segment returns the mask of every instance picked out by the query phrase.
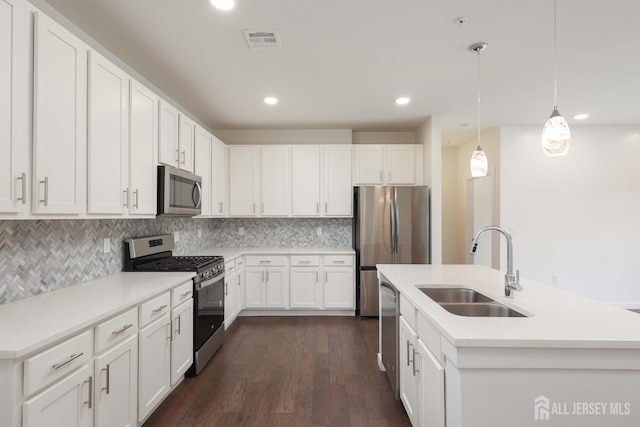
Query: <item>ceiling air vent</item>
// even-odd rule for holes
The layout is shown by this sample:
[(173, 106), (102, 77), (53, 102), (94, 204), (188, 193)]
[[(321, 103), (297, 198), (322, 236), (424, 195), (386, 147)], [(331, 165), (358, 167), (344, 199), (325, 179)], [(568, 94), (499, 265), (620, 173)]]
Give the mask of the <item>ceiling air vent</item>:
[(244, 30), (243, 32), (248, 44), (251, 49), (260, 49), (277, 48), (281, 48), (281, 41), (278, 33), (274, 31), (264, 31)]

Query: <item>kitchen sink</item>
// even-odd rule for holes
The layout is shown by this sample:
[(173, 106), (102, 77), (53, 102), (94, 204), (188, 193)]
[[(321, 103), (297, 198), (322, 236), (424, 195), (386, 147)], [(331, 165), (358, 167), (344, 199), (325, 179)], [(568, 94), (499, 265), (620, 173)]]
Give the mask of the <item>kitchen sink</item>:
[(417, 287), (417, 288), (437, 303), (484, 303), (494, 302), (494, 300), (474, 290), (462, 287), (450, 288)]
[(453, 314), (461, 316), (474, 317), (527, 317), (519, 312), (501, 304), (494, 302), (483, 302), (481, 303), (439, 303), (443, 308)]

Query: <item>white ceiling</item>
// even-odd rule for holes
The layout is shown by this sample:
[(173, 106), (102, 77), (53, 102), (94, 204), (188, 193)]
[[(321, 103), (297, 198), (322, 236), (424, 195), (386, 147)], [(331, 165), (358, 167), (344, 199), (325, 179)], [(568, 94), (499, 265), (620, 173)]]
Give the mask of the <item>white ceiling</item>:
[[(472, 137), (476, 124), (477, 56), (467, 48), (474, 42), (485, 41), (490, 47), (481, 54), (482, 91), (481, 118), (483, 128), (501, 125), (542, 125), (553, 108), (553, 0), (241, 0), (238, 8), (229, 12), (217, 11), (205, 0), (46, 0), (52, 6), (213, 129), (310, 128), (349, 128), (359, 131), (385, 131), (414, 130), (428, 115), (441, 115), (446, 138), (454, 144)], [(589, 112), (592, 117), (581, 123), (593, 125), (640, 124), (640, 2), (636, 0), (558, 0), (559, 109), (572, 125), (575, 113)], [(276, 50), (249, 50), (242, 33), (243, 29), (279, 31), (283, 48)], [(395, 106), (394, 99), (403, 94), (414, 100), (406, 107)], [(271, 107), (262, 104), (263, 96), (276, 95), (281, 103)], [(462, 16), (469, 18), (464, 26), (456, 25), (455, 18)]]

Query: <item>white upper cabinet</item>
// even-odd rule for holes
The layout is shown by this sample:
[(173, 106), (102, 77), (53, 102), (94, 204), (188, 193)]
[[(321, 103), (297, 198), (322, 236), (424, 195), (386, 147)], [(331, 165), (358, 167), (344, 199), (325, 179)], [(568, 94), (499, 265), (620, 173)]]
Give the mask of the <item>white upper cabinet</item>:
[(228, 216), (229, 212), (228, 183), (228, 148), (224, 143), (213, 135), (212, 152), (212, 190), (211, 195), (212, 211), (211, 216), (220, 217)]
[(213, 187), (212, 172), (212, 150), (213, 136), (200, 126), (196, 126), (195, 133), (195, 174), (202, 178), (202, 189), (201, 216), (210, 216), (212, 212), (212, 192)]
[(11, 213), (26, 212), (28, 204), (29, 159), (28, 155), (29, 137), (28, 119), (29, 115), (29, 72), (30, 50), (29, 46), (30, 16), (23, 3), (12, 0), (0, 0), (0, 193), (0, 213)]
[(291, 181), (292, 189), (292, 212), (293, 216), (320, 216), (321, 190), (321, 148), (317, 146), (293, 146), (291, 151), (292, 159), (292, 177)]
[(422, 168), (423, 162), (422, 145), (392, 145), (354, 145), (354, 164), (353, 177), (354, 185), (422, 185), (423, 177)]
[(179, 168), (194, 173), (194, 150), (195, 132), (196, 126), (195, 122), (183, 114), (179, 114), (179, 145), (178, 143), (179, 150)]
[(88, 131), (88, 214), (123, 214), (128, 203), (128, 154), (129, 136), (128, 132), (129, 76), (122, 70), (94, 51), (89, 51)]
[(260, 203), (260, 148), (253, 146), (230, 146), (229, 151), (229, 212), (231, 216), (257, 216)]
[(71, 33), (40, 12), (35, 12), (34, 72), (34, 110), (32, 211), (36, 213), (53, 214), (78, 214), (85, 211), (86, 187), (86, 124), (87, 54), (85, 44)]
[(264, 216), (287, 216), (291, 214), (290, 199), (289, 153), (289, 147), (283, 146), (267, 146), (261, 148), (261, 207), (260, 214)]
[(159, 137), (158, 160), (161, 163), (176, 167), (179, 167), (180, 154), (179, 145), (179, 111), (171, 105), (160, 99), (159, 106)]
[(129, 210), (131, 214), (140, 215), (155, 215), (157, 210), (157, 185), (158, 107), (159, 99), (157, 95), (136, 81), (131, 79), (129, 114), (130, 112), (130, 135), (129, 154), (130, 162), (129, 177), (130, 191)]
[(335, 216), (352, 216), (352, 200), (353, 196), (352, 179), (352, 153), (351, 146), (345, 145), (337, 145), (323, 147), (323, 173), (322, 178), (323, 190), (322, 211), (324, 216), (334, 217)]

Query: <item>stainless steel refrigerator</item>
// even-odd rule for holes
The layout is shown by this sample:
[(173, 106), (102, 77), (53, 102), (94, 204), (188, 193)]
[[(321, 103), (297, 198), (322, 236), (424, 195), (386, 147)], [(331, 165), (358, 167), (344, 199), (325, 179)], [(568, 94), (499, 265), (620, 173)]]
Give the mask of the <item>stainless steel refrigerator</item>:
[(430, 227), (429, 188), (425, 186), (363, 186), (354, 188), (353, 246), (356, 252), (356, 283), (357, 307), (359, 316), (378, 316), (379, 304), (378, 282), (376, 268), (376, 264), (430, 264), (430, 246), (429, 231)]

